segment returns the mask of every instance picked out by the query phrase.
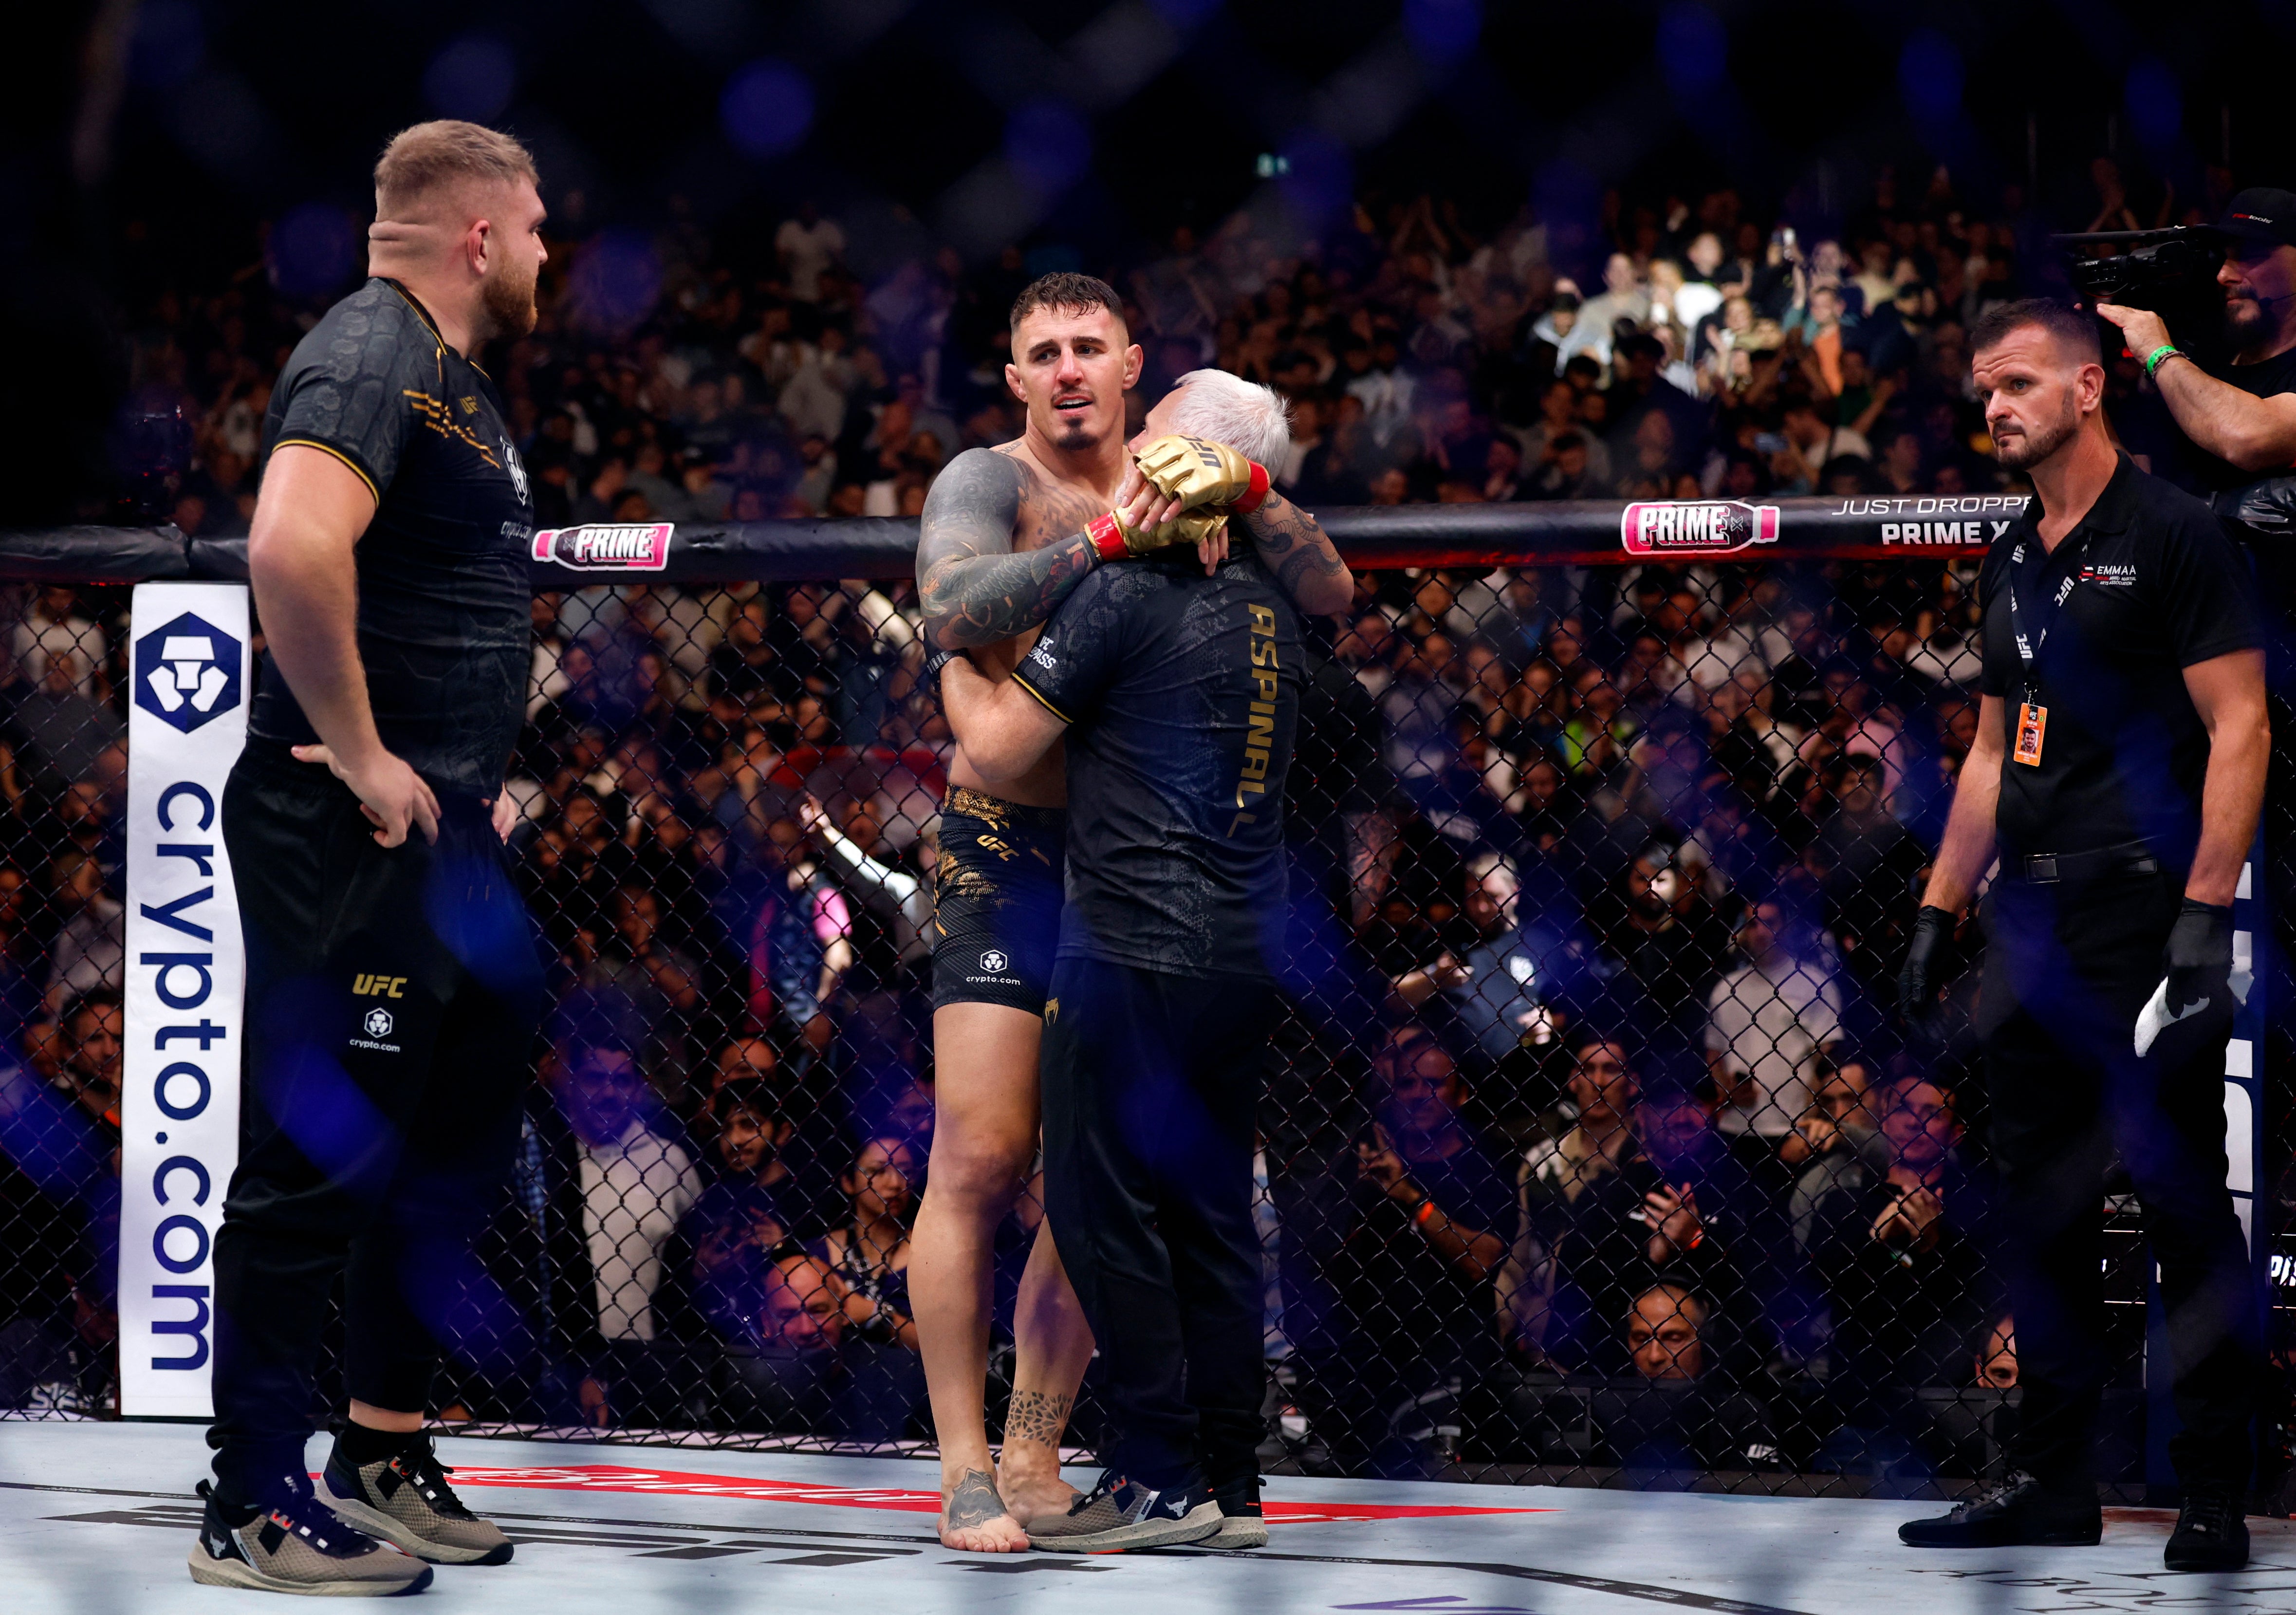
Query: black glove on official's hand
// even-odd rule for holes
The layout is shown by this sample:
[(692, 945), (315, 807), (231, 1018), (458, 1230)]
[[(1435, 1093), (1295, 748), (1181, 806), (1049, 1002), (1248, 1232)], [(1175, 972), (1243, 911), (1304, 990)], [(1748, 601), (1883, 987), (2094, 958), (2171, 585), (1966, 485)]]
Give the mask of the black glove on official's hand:
[(1956, 926), (1956, 916), (1939, 907), (1925, 904), (1918, 909), (1898, 981), (1899, 1014), (1909, 1029), (1925, 1030), (1935, 1011), (1948, 951)]
[(2171, 930), (2165, 951), (2166, 1007), (2172, 1021), (2195, 1006), (2222, 997), (2228, 1005), (2231, 998), (2230, 978), (2233, 966), (2233, 912), (2230, 906), (2212, 906), (2186, 898)]

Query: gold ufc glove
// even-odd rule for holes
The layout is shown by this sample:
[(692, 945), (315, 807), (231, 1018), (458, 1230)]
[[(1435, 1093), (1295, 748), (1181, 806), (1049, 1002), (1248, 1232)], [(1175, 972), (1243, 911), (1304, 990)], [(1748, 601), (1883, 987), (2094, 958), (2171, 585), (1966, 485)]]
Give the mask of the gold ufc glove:
[(1205, 439), (1175, 434), (1160, 438), (1146, 445), (1136, 461), (1143, 475), (1164, 497), (1178, 499), (1185, 509), (1210, 504), (1229, 504), (1246, 513), (1258, 508), (1270, 488), (1267, 471), (1228, 447)]
[(1224, 530), (1228, 518), (1226, 511), (1192, 511), (1175, 515), (1162, 525), (1152, 529), (1128, 527), (1113, 511), (1095, 519), (1086, 529), (1095, 549), (1103, 562), (1138, 556), (1174, 545), (1193, 545), (1218, 536)]

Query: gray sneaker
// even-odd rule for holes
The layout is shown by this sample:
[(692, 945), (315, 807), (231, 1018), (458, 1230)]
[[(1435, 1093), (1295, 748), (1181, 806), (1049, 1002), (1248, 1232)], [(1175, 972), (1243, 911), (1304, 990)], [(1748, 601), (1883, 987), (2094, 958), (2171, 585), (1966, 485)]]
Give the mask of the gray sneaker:
[(1065, 1514), (1032, 1521), (1027, 1530), (1032, 1549), (1077, 1553), (1111, 1553), (1133, 1549), (1201, 1543), (1222, 1529), (1219, 1504), (1201, 1484), (1156, 1491), (1136, 1484), (1110, 1469), (1092, 1491), (1078, 1499)]
[(1196, 1545), (1209, 1549), (1234, 1551), (1266, 1547), (1269, 1538), (1259, 1496), (1259, 1478), (1255, 1474), (1214, 1487), (1213, 1495), (1222, 1515), (1219, 1530)]
[(189, 1555), (192, 1578), (201, 1584), (308, 1595), (383, 1596), (418, 1593), (429, 1586), (434, 1574), (430, 1567), (344, 1524), (314, 1498), (307, 1480), (274, 1509), (234, 1525), (206, 1481), (198, 1488), (206, 1503), (201, 1530)]
[(407, 1447), (390, 1459), (353, 1467), (344, 1457), (339, 1439), (322, 1478), (322, 1500), (346, 1521), (422, 1560), (435, 1563), (497, 1565), (510, 1562), (514, 1546), (496, 1526), (468, 1510), (445, 1479), (451, 1471), (437, 1460), (428, 1434), (412, 1438)]

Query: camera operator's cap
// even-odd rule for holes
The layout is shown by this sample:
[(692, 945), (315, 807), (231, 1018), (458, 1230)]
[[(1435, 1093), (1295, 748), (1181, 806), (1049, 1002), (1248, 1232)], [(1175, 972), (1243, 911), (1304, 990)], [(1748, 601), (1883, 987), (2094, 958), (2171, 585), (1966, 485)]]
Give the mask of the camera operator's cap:
[(2217, 227), (2218, 233), (2247, 241), (2296, 245), (2296, 193), (2274, 187), (2251, 187), (2235, 194)]

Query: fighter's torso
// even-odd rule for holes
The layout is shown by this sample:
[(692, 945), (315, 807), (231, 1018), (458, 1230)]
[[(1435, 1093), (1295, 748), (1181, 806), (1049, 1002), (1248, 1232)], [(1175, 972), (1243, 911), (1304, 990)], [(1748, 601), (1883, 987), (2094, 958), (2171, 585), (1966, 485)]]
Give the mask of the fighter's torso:
[[(1014, 553), (1033, 551), (1083, 530), (1088, 523), (1111, 507), (1115, 489), (1101, 490), (1084, 481), (1066, 479), (1039, 463), (1021, 440), (991, 450), (1010, 459), (1020, 472), (1020, 500), (1011, 545)], [(948, 771), (951, 783), (1027, 806), (1061, 808), (1067, 802), (1064, 747), (1056, 742), (1024, 776), (992, 783), (981, 776), (958, 747)], [(991, 679), (1001, 682), (1037, 641), (1040, 629), (1034, 627), (999, 644), (971, 652), (974, 665)]]

